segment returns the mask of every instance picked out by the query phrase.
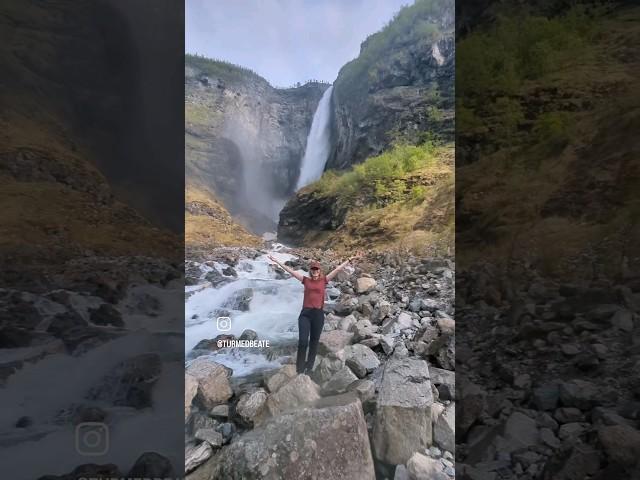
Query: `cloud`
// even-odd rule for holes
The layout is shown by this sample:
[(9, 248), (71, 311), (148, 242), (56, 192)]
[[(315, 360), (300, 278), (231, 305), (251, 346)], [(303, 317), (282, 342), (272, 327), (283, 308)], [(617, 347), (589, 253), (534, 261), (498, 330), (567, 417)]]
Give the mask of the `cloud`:
[(358, 55), (360, 44), (367, 36), (381, 29), (404, 4), (412, 3), (412, 0), (225, 0), (186, 0), (186, 29), (185, 48), (188, 53), (197, 53), (213, 58), (221, 59), (253, 69), (275, 86), (289, 86), (298, 81), (317, 79), (333, 82), (341, 66)]

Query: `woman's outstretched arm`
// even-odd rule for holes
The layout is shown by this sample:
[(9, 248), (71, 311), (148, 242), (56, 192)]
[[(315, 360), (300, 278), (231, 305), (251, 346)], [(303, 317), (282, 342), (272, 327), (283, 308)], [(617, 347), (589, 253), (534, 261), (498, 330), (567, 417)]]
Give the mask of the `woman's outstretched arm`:
[(347, 260), (342, 263), (329, 273), (326, 277), (328, 281), (332, 280), (341, 270), (353, 260), (362, 257), (362, 253), (359, 253), (347, 259)]
[(272, 261), (278, 265), (294, 277), (300, 281), (303, 281), (304, 276), (298, 272), (287, 266), (278, 261), (276, 258), (269, 254), (268, 258)]

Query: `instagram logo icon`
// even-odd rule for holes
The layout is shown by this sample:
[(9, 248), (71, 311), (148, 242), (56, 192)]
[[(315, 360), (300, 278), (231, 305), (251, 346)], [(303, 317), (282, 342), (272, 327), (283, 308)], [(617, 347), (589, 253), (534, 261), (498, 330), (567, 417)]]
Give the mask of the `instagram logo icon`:
[(230, 317), (218, 317), (217, 320), (217, 329), (220, 331), (229, 331), (231, 328), (231, 321)]
[(97, 422), (86, 422), (76, 425), (76, 431), (75, 441), (76, 451), (80, 454), (86, 456), (101, 456), (107, 453), (109, 446), (109, 431), (106, 424)]

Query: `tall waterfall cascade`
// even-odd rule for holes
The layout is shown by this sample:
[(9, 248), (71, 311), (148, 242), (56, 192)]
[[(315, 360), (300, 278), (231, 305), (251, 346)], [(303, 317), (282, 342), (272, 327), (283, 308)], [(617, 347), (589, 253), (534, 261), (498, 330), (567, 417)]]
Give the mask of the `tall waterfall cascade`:
[(305, 153), (301, 163), (300, 174), (296, 186), (297, 190), (315, 181), (320, 178), (324, 170), (329, 155), (330, 145), (330, 136), (329, 127), (331, 112), (331, 98), (333, 86), (330, 86), (324, 93), (313, 116), (311, 128), (307, 138)]

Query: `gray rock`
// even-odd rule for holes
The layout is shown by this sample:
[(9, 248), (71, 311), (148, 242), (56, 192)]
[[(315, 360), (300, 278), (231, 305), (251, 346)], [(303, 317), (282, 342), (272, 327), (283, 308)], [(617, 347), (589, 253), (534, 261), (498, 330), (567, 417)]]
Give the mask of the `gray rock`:
[(563, 405), (567, 407), (575, 407), (584, 410), (589, 410), (599, 403), (599, 389), (594, 383), (582, 380), (576, 379), (561, 383), (559, 387), (559, 398)]
[(346, 364), (359, 378), (363, 378), (374, 370), (380, 365), (380, 361), (371, 349), (361, 344), (354, 344), (356, 345), (349, 346), (345, 348), (345, 360)]
[(318, 352), (321, 355), (331, 355), (335, 356), (348, 345), (351, 344), (353, 337), (353, 333), (340, 330), (335, 330), (322, 333), (319, 341)]
[(429, 371), (432, 384), (436, 386), (438, 390), (440, 399), (443, 400), (455, 400), (455, 372), (438, 368), (431, 365), (429, 365)]
[(369, 400), (373, 399), (375, 395), (375, 385), (373, 381), (363, 379), (359, 379), (348, 386), (348, 391), (355, 393), (363, 404)]
[(297, 375), (296, 369), (295, 365), (285, 365), (279, 369), (275, 372), (268, 374), (265, 379), (265, 384), (268, 390), (272, 393), (276, 392), (282, 385), (286, 384), (289, 380)]
[(203, 442), (196, 446), (192, 444), (187, 446), (185, 450), (185, 474), (190, 472), (202, 464), (210, 458), (212, 454), (212, 446), (207, 442)]
[(186, 373), (194, 378), (198, 384), (196, 400), (208, 410), (219, 404), (225, 403), (233, 394), (228, 380), (231, 375), (231, 369), (203, 357), (197, 357), (187, 368)]
[(539, 439), (539, 434), (535, 420), (517, 411), (511, 414), (504, 425), (501, 432), (507, 443), (510, 447), (510, 451), (522, 448), (527, 448), (536, 444)]
[(356, 282), (356, 290), (358, 294), (363, 294), (368, 292), (375, 288), (377, 284), (376, 280), (372, 278), (368, 277), (359, 277)]
[(269, 396), (267, 400), (267, 406), (271, 415), (276, 416), (289, 411), (299, 409), (316, 401), (320, 398), (318, 391), (318, 387), (307, 375), (299, 374), (277, 390), (277, 391)]
[(393, 480), (410, 480), (408, 472), (405, 466), (403, 465), (397, 465), (394, 474)]
[(314, 406), (277, 416), (269, 420), (261, 426), (243, 434), (238, 440), (223, 448), (218, 455), (206, 465), (212, 470), (207, 477), (220, 479), (243, 478), (261, 480), (294, 479), (298, 478), (376, 480), (365, 420), (360, 401), (351, 394), (341, 396), (322, 399)]
[(359, 378), (346, 366), (344, 366), (334, 374), (322, 387), (322, 395), (332, 395), (342, 393), (344, 393), (352, 383), (356, 381)]
[(195, 439), (206, 442), (210, 445), (215, 448), (222, 446), (223, 442), (223, 435), (214, 429), (212, 428), (206, 428), (202, 429), (198, 429), (195, 433)]
[(444, 473), (444, 469), (440, 461), (417, 452), (415, 452), (407, 462), (407, 469), (410, 480), (448, 480), (448, 476)]
[(445, 407), (443, 412), (438, 415), (434, 420), (433, 425), (433, 442), (444, 450), (451, 452), (455, 452), (455, 404), (451, 403)]
[(374, 454), (379, 460), (395, 465), (405, 463), (416, 449), (424, 449), (432, 443), (432, 435), (431, 410), (433, 402), (428, 366), (424, 360), (408, 358), (398, 359), (393, 357), (385, 365), (380, 384), (372, 437)]
[(252, 425), (261, 414), (262, 414), (265, 407), (268, 395), (265, 389), (260, 388), (250, 393), (246, 393), (241, 396), (236, 407), (236, 411), (238, 414), (247, 424)]

